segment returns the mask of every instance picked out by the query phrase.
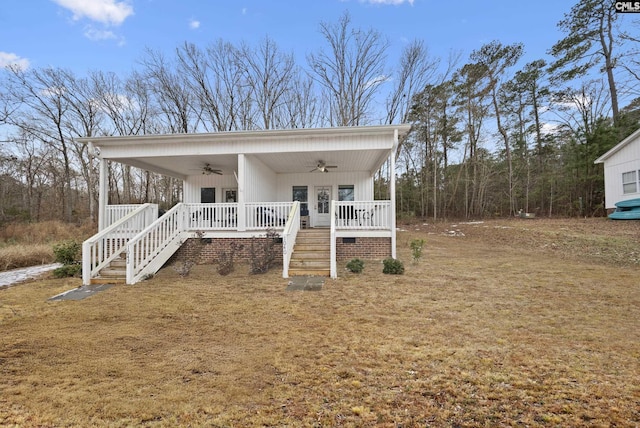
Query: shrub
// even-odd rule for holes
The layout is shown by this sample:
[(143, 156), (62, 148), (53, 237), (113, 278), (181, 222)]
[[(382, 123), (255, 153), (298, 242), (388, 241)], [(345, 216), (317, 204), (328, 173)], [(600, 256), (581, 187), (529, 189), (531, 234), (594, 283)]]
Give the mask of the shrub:
[(225, 251), (221, 252), (218, 258), (218, 265), (217, 272), (221, 275), (225, 276), (231, 273), (234, 269), (234, 258), (236, 250), (241, 250), (245, 247), (242, 245), (237, 245), (236, 243), (232, 243), (229, 252)]
[(354, 273), (360, 273), (363, 271), (364, 267), (364, 262), (361, 260), (357, 258), (350, 260), (346, 265), (346, 268), (350, 271)]
[(413, 239), (410, 243), (410, 247), (412, 251), (412, 255), (414, 262), (416, 262), (421, 258), (422, 254), (423, 247), (425, 242), (424, 239)]
[(199, 258), (205, 244), (204, 233), (203, 231), (195, 231), (196, 238), (188, 240), (183, 251), (181, 251), (177, 259), (176, 264), (173, 265), (173, 269), (182, 277), (186, 277), (189, 275), (192, 268), (196, 263)]
[(250, 247), (250, 274), (257, 274), (266, 273), (274, 263), (276, 256), (275, 245), (279, 236), (274, 230), (268, 228), (266, 235), (265, 235), (267, 239), (260, 242), (254, 237), (252, 237)]
[(404, 273), (404, 267), (403, 263), (399, 260), (391, 258), (386, 258), (388, 259), (383, 260), (383, 273), (386, 274), (396, 274), (396, 275)]
[(81, 276), (82, 270), (82, 265), (78, 263), (73, 264), (67, 264), (53, 270), (53, 276), (56, 278), (77, 277)]
[(76, 263), (80, 260), (81, 248), (82, 248), (81, 244), (75, 241), (67, 240), (69, 241), (64, 241), (53, 246), (53, 252), (55, 257), (55, 261), (64, 265), (71, 265)]

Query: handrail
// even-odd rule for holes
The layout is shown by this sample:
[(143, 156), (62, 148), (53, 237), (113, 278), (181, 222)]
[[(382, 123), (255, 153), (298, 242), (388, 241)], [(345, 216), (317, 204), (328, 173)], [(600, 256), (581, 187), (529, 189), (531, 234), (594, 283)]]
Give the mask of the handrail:
[[(330, 221), (330, 277), (335, 279), (337, 276), (337, 267), (336, 256), (337, 258), (336, 249), (336, 221)], [(336, 219), (336, 201), (331, 199), (330, 208), (330, 219)]]
[(138, 281), (142, 271), (167, 245), (179, 236), (181, 232), (185, 230), (186, 220), (184, 217), (185, 212), (183, 203), (179, 203), (171, 209), (141, 232), (127, 242), (126, 280), (127, 284), (132, 284)]
[(118, 220), (114, 223), (83, 242), (82, 249), (82, 277), (84, 285), (88, 285), (93, 277), (102, 269), (122, 253), (129, 239), (144, 229), (157, 217), (158, 209), (158, 205), (149, 203), (141, 205)]
[(287, 222), (284, 228), (282, 237), (283, 241), (283, 278), (288, 278), (288, 271), (291, 258), (297, 235), (300, 228), (300, 202), (296, 200), (293, 204), (289, 213)]

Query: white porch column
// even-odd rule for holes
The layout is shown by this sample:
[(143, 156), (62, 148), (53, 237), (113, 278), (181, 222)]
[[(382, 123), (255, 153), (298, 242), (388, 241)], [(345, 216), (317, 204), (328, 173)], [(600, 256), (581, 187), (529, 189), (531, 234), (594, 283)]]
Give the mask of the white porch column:
[(237, 231), (246, 231), (246, 220), (245, 197), (245, 179), (244, 181), (245, 173), (245, 154), (238, 154), (237, 190), (237, 202), (238, 206), (237, 221)]
[(107, 160), (100, 158), (99, 163), (99, 193), (98, 216), (98, 231), (101, 231), (109, 225), (104, 224), (106, 223), (106, 219), (108, 200), (108, 169)]
[(398, 145), (398, 130), (394, 129), (394, 143), (390, 155), (390, 190), (391, 212), (391, 236), (392, 258), (396, 259), (396, 185), (396, 177), (395, 168), (396, 170), (395, 156)]

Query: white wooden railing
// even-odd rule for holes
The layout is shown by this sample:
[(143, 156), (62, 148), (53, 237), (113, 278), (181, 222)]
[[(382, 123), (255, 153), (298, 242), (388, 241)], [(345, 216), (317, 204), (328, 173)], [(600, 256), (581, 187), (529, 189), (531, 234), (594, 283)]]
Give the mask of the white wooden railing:
[[(123, 252), (128, 241), (154, 221), (158, 215), (158, 208), (157, 204), (144, 204), (142, 205), (137, 205), (135, 210), (131, 210), (115, 222), (87, 240), (83, 242), (82, 251), (82, 270), (83, 284), (88, 285), (93, 277), (97, 276), (98, 272), (105, 267)], [(121, 212), (114, 209), (112, 212)]]
[[(337, 255), (336, 246), (336, 225), (337, 221), (331, 221), (330, 230), (330, 277), (335, 279), (337, 276), (337, 263), (336, 259)], [(330, 218), (336, 218), (336, 201), (332, 199), (330, 206)]]
[(149, 265), (156, 257), (159, 253), (171, 243), (181, 238), (181, 232), (185, 231), (188, 221), (184, 204), (179, 203), (144, 230), (131, 239), (127, 242), (126, 284), (133, 284), (141, 279), (145, 267)]
[(336, 229), (365, 230), (390, 230), (392, 226), (392, 213), (390, 201), (377, 200), (375, 201), (335, 201), (335, 213), (331, 214), (334, 219)]
[(133, 211), (139, 208), (142, 204), (125, 204), (123, 205), (107, 205), (106, 209), (105, 228), (113, 224)]
[(284, 229), (289, 214), (294, 202), (257, 202), (255, 203), (245, 203), (245, 214), (246, 230)]
[(195, 204), (191, 204), (184, 204), (185, 212), (185, 217), (187, 221), (185, 226), (187, 230), (236, 230), (238, 227), (238, 203), (221, 203), (209, 204), (205, 203)]
[(288, 278), (288, 271), (291, 258), (297, 235), (300, 228), (300, 203), (295, 200), (289, 213), (287, 222), (286, 222), (282, 236), (283, 242), (283, 278)]

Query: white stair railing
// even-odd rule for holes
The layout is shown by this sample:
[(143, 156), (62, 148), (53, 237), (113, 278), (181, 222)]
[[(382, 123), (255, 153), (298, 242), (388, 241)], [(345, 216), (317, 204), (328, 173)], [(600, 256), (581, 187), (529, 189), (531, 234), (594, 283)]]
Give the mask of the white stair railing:
[[(336, 258), (337, 254), (336, 247), (336, 221), (330, 221), (330, 232), (330, 277), (334, 279), (337, 278), (337, 265)], [(335, 220), (336, 216), (336, 201), (332, 199), (330, 206), (330, 218)]]
[(138, 206), (135, 210), (129, 210), (129, 212), (109, 226), (90, 238), (83, 242), (82, 249), (82, 276), (84, 285), (89, 285), (92, 278), (96, 277), (99, 271), (107, 266), (125, 250), (127, 242), (154, 221), (158, 215), (158, 204), (143, 204)]
[(160, 253), (164, 249), (170, 244), (181, 239), (181, 234), (185, 229), (187, 221), (185, 214), (184, 204), (179, 203), (144, 230), (131, 239), (127, 244), (126, 284), (133, 284), (143, 278), (145, 274), (144, 270)]
[(297, 235), (300, 228), (300, 205), (299, 201), (295, 201), (289, 213), (287, 222), (284, 228), (282, 237), (283, 241), (283, 278), (288, 278), (288, 271), (291, 258)]

